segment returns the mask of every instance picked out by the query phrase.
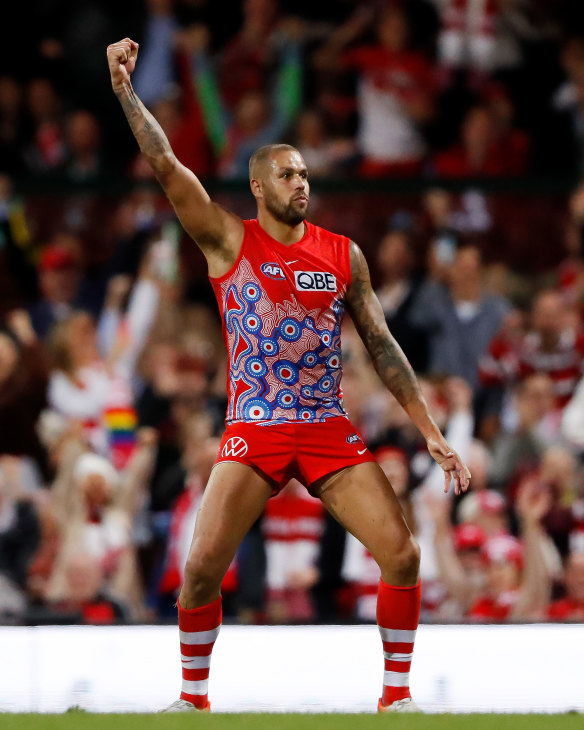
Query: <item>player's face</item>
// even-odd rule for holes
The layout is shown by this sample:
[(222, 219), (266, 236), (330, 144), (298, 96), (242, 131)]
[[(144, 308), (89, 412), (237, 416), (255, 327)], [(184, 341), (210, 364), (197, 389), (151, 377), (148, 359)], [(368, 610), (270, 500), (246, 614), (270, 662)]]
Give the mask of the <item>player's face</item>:
[(268, 212), (279, 221), (291, 226), (297, 225), (305, 219), (309, 201), (309, 187), (307, 169), (303, 159), (298, 152), (291, 151), (277, 154), (270, 159), (263, 184), (263, 197), (265, 206)]

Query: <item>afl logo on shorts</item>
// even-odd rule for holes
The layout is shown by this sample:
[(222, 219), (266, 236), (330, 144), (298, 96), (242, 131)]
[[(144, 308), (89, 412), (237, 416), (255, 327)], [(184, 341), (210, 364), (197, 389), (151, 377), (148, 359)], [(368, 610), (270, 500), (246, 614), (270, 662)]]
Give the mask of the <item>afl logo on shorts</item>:
[(346, 441), (350, 444), (355, 443), (362, 443), (362, 441), (360, 437), (357, 433), (353, 433), (346, 437)]
[(221, 458), (232, 457), (240, 457), (245, 455), (248, 450), (248, 446), (245, 440), (240, 437), (231, 437), (226, 442), (221, 452)]
[(337, 292), (337, 283), (336, 278), (332, 273), (326, 272), (294, 271), (296, 288), (302, 291), (320, 291)]
[(271, 263), (266, 262), (261, 265), (261, 269), (262, 273), (270, 278), (283, 280), (285, 277), (280, 266), (276, 263)]

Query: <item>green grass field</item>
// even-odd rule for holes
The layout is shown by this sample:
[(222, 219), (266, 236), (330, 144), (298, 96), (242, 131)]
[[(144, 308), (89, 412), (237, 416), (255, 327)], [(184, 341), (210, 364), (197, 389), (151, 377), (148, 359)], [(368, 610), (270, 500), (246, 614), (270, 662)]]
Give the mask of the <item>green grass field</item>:
[(505, 730), (581, 730), (584, 726), (584, 717), (578, 714), (550, 715), (439, 715), (291, 714), (231, 714), (129, 715), (92, 714), (80, 712), (71, 712), (60, 715), (22, 714), (0, 714), (0, 729), (5, 730), (184, 730), (196, 728), (216, 730), (365, 730), (389, 727), (399, 730), (482, 730), (488, 729)]

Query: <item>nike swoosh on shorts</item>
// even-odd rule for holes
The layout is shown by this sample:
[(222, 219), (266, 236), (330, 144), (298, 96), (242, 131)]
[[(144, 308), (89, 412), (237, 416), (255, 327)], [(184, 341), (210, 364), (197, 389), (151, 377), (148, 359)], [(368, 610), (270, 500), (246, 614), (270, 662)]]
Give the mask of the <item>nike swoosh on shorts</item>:
[(367, 450), (367, 448), (366, 448), (362, 450), (358, 450), (358, 455), (360, 455), (364, 454)]

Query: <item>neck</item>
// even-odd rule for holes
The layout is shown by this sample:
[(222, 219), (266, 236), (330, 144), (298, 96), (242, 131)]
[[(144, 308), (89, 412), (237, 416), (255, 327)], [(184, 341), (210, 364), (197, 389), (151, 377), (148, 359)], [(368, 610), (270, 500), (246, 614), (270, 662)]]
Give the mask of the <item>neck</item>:
[(258, 210), (258, 214), (257, 218), (260, 225), (267, 234), (284, 245), (290, 245), (299, 241), (303, 238), (306, 229), (304, 220), (295, 226), (291, 226), (276, 219), (266, 211), (262, 210)]
[(451, 296), (454, 301), (467, 301), (474, 302), (480, 300), (481, 296), (481, 291), (480, 284), (472, 281), (467, 282), (463, 282), (456, 284), (451, 287)]
[(558, 344), (560, 339), (560, 335), (556, 333), (551, 332), (541, 333), (540, 336), (542, 349), (545, 351), (552, 351), (556, 348)]

